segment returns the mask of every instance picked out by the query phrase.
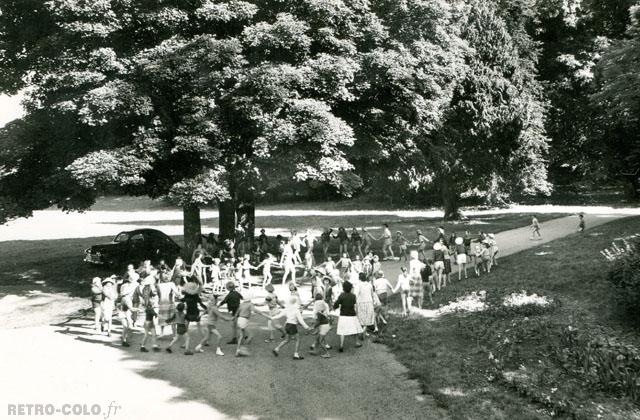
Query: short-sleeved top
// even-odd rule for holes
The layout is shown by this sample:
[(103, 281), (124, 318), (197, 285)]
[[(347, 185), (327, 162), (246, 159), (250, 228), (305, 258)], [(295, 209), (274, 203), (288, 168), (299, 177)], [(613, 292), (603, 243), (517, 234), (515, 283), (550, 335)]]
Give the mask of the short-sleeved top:
[(237, 316), (249, 319), (251, 315), (253, 308), (253, 304), (249, 301), (248, 301), (240, 303), (238, 309)]
[(321, 235), (321, 241), (324, 242), (330, 242), (331, 236), (330, 231), (323, 231)]
[(351, 241), (355, 243), (363, 241), (362, 240), (362, 238), (360, 234), (356, 231), (353, 231), (351, 235)]
[(334, 309), (340, 308), (340, 316), (356, 316), (355, 306), (356, 304), (356, 297), (353, 293), (347, 292), (342, 292), (334, 304)]
[(465, 245), (463, 244), (459, 244), (461, 245), (456, 245), (455, 252), (456, 250), (456, 254), (460, 255), (462, 254), (466, 254), (467, 251), (465, 250), (467, 249)]
[(441, 250), (435, 250), (434, 253), (434, 261), (444, 261), (444, 252)]
[(373, 302), (373, 286), (370, 282), (362, 281), (358, 281), (355, 285), (354, 289), (354, 293), (356, 297), (356, 301), (359, 303), (366, 303)]
[(350, 238), (348, 238), (348, 234), (343, 230), (339, 230), (337, 234), (338, 239), (342, 242), (346, 241)]

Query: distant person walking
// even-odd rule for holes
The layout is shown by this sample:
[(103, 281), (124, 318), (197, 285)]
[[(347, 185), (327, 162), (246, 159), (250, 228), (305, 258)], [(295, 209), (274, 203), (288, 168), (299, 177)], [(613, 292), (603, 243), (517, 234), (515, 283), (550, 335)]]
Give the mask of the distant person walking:
[(584, 214), (583, 215), (582, 213), (578, 215), (579, 219), (578, 230), (579, 233), (583, 233), (585, 231), (585, 227)]
[(530, 239), (533, 240), (541, 240), (540, 225), (537, 219), (534, 214), (531, 220), (531, 226), (532, 234)]

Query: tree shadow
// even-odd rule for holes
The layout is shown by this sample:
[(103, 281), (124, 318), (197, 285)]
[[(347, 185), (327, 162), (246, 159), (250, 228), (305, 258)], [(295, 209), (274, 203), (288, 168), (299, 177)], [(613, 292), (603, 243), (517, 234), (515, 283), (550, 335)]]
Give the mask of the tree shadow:
[[(351, 343), (344, 354), (327, 360), (307, 355), (304, 350), (305, 360), (292, 361), (292, 345), (282, 351), (278, 359), (271, 354), (272, 344), (264, 344), (265, 334), (252, 319), (251, 328), (257, 335), (250, 347), (251, 356), (239, 358), (233, 357), (234, 346), (222, 346), (226, 356), (216, 356), (212, 347), (207, 347), (205, 353), (185, 357), (176, 344), (173, 354), (140, 352), (139, 345), (143, 335), (137, 330), (130, 339), (131, 347), (119, 346), (119, 333), (109, 338), (91, 331), (93, 320), (88, 316), (79, 316), (64, 322), (53, 324), (57, 332), (84, 344), (106, 346), (120, 353), (122, 362), (133, 361), (145, 363), (131, 370), (146, 379), (162, 381), (181, 390), (180, 394), (170, 399), (168, 403), (191, 402), (203, 403), (232, 418), (251, 419), (320, 419), (418, 418), (412, 414), (407, 417), (400, 406), (390, 410), (388, 404), (397, 404), (396, 397), (385, 397), (389, 386), (400, 386), (409, 391), (417, 396), (420, 392), (417, 384), (409, 380), (403, 369), (389, 373), (388, 362), (398, 363), (381, 346), (370, 344), (362, 349), (353, 349)], [(224, 337), (231, 335), (229, 323), (221, 323), (220, 329)], [(303, 335), (306, 349), (313, 338)], [(329, 344), (337, 345), (336, 337), (332, 336)], [(168, 341), (159, 341), (163, 351)], [(114, 330), (119, 330), (119, 323), (115, 323)], [(192, 331), (194, 338), (199, 338), (199, 334)], [(366, 402), (376, 401), (377, 407)], [(366, 377), (368, 384), (362, 383)]]

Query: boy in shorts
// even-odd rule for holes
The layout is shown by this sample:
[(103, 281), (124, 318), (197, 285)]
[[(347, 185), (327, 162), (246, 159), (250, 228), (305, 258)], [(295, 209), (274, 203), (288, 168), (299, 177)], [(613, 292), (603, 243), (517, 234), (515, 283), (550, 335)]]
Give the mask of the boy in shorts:
[(293, 360), (302, 360), (305, 358), (299, 355), (299, 351), (300, 341), (298, 331), (298, 325), (300, 325), (308, 331), (309, 327), (305, 322), (300, 311), (298, 300), (297, 296), (291, 296), (289, 299), (285, 308), (279, 316), (286, 315), (286, 322), (285, 326), (286, 338), (271, 352), (277, 357), (281, 348), (287, 344), (292, 340), (295, 340), (295, 346)]
[(209, 346), (210, 338), (213, 334), (216, 338), (216, 355), (221, 356), (225, 356), (220, 347), (220, 344), (222, 337), (221, 333), (216, 329), (216, 322), (219, 319), (223, 319), (227, 321), (234, 321), (233, 317), (230, 317), (221, 313), (220, 312), (217, 305), (217, 299), (216, 295), (212, 295), (209, 302), (205, 326), (204, 335), (199, 344), (195, 347), (195, 351), (201, 353), (205, 351), (201, 348), (204, 346)]
[[(226, 283), (226, 287), (229, 292), (225, 298), (221, 301), (218, 307), (223, 306), (225, 303), (227, 306), (228, 312), (232, 314), (235, 319), (239, 307), (241, 302), (243, 298), (241, 294), (235, 290), (235, 283), (231, 281)], [(226, 344), (237, 344), (237, 323), (234, 319), (233, 326), (233, 339)]]
[(192, 355), (193, 353), (189, 351), (190, 337), (187, 333), (187, 323), (185, 311), (185, 304), (181, 302), (177, 305), (175, 314), (168, 319), (167, 318), (167, 323), (172, 323), (176, 324), (176, 334), (172, 340), (169, 345), (165, 350), (168, 353), (172, 353), (171, 347), (182, 337), (186, 337), (184, 341), (185, 349), (186, 347), (185, 355)]

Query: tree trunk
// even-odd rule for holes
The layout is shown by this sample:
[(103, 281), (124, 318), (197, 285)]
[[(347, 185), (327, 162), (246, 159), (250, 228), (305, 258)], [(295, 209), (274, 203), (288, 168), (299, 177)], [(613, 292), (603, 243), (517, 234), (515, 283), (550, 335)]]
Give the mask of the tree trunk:
[(638, 200), (639, 196), (638, 189), (638, 179), (636, 175), (625, 175), (624, 180), (624, 188), (625, 198), (630, 201), (634, 201)]
[(236, 212), (234, 200), (225, 200), (227, 201), (218, 202), (219, 224), (219, 240), (231, 239), (235, 239)]
[(236, 201), (236, 211), (237, 223), (240, 223), (245, 229), (245, 237), (249, 248), (245, 251), (253, 249), (253, 246), (255, 234), (255, 198), (253, 192), (249, 190), (238, 194), (238, 197)]
[(444, 212), (444, 221), (453, 220), (458, 220), (461, 218), (461, 214), (459, 210), (458, 194), (454, 186), (448, 181), (443, 180), (441, 183), (441, 190), (442, 204)]
[(201, 238), (201, 229), (200, 208), (195, 205), (187, 205), (183, 207), (183, 225), (184, 241), (183, 256), (187, 262), (190, 262), (191, 256)]

